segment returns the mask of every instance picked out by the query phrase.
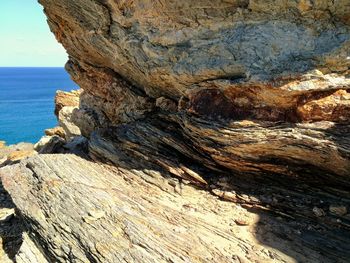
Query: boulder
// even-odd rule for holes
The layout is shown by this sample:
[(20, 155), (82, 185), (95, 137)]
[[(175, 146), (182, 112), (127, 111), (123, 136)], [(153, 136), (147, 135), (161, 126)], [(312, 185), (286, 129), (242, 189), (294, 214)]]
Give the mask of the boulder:
[(62, 147), (65, 143), (65, 140), (62, 138), (56, 135), (52, 136), (43, 136), (34, 146), (35, 149), (38, 153), (43, 154), (52, 153), (56, 153), (61, 151)]
[(157, 2), (146, 0), (116, 3), (112, 1), (65, 1), (39, 0), (45, 9), (49, 25), (70, 56), (66, 68), (74, 80), (82, 89), (77, 124), (88, 138), (96, 130), (114, 126), (137, 123), (148, 118), (161, 118), (164, 123), (172, 122), (177, 127), (167, 143), (172, 144), (180, 133), (187, 139), (187, 143), (215, 162), (212, 166), (223, 166), (237, 173), (265, 174), (273, 173), (277, 176), (305, 177), (309, 174), (321, 173), (322, 177), (343, 179), (347, 181), (350, 174), (349, 142), (347, 134), (350, 121), (350, 81), (349, 76), (350, 26), (348, 12), (350, 8), (348, 1), (269, 1), (221, 0), (213, 2), (207, 0), (193, 1)]
[(55, 113), (58, 118), (59, 113), (62, 108), (67, 106), (72, 107), (78, 107), (79, 105), (79, 97), (81, 93), (81, 90), (74, 90), (70, 92), (67, 92), (58, 90), (56, 93), (55, 100)]
[(65, 132), (63, 128), (58, 126), (59, 127), (49, 128), (51, 129), (46, 129), (45, 132), (46, 136), (54, 136), (56, 135), (62, 138), (65, 138)]
[(75, 107), (71, 107), (65, 106), (67, 107), (64, 107), (60, 110), (58, 118), (60, 127), (64, 130), (65, 135), (65, 139), (68, 140), (76, 136), (80, 136), (81, 134), (80, 128), (74, 123), (72, 117), (74, 113), (74, 112), (78, 110), (79, 109)]

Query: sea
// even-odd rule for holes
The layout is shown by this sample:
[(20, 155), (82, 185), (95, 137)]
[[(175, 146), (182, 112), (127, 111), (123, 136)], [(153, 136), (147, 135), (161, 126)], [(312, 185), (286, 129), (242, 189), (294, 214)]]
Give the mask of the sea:
[(6, 141), (7, 145), (15, 144), (21, 142), (25, 142), (36, 143), (44, 134), (44, 129), (51, 128), (57, 126), (57, 120), (54, 114), (54, 98), (57, 90), (69, 91), (78, 88), (76, 84), (71, 80), (64, 68), (0, 68), (0, 141)]

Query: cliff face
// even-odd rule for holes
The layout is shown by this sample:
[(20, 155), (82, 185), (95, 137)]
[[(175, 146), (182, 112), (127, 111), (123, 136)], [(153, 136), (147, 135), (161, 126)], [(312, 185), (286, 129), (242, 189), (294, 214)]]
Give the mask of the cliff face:
[[(74, 96), (74, 107), (64, 107), (65, 102), (58, 95), (56, 111), (68, 140), (81, 133), (85, 138), (80, 145), (88, 144), (88, 155), (79, 151), (80, 157), (67, 154), (40, 155), (16, 165), (3, 168), (0, 173), (4, 183), (28, 228), (30, 249), (20, 251), (22, 261), (29, 257), (36, 258), (39, 249), (48, 261), (97, 262), (252, 262), (264, 261), (345, 262), (350, 256), (349, 252), (350, 122), (350, 2), (346, 0), (263, 0), (180, 0), (174, 1), (128, 0), (38, 0), (43, 5), (51, 29), (70, 56), (66, 69), (82, 89), (78, 107)], [(68, 153), (74, 142), (63, 151)]]
[[(238, 172), (271, 172), (279, 174), (298, 174), (301, 166), (343, 177), (350, 174), (348, 124), (350, 117), (349, 73), (350, 59), (350, 5), (348, 1), (246, 1), (242, 0), (222, 1), (86, 1), (59, 1), (41, 0), (46, 12), (51, 29), (71, 56), (66, 68), (84, 91), (81, 97), (81, 109), (95, 116), (94, 128), (82, 133), (88, 135), (98, 128), (124, 124), (143, 126), (153, 118), (176, 124), (181, 137), (169, 134), (180, 145), (186, 136), (186, 144), (198, 150), (198, 159), (209, 158), (212, 166), (220, 165)], [(177, 147), (171, 142), (168, 146), (176, 149), (180, 154), (192, 157), (188, 150)]]

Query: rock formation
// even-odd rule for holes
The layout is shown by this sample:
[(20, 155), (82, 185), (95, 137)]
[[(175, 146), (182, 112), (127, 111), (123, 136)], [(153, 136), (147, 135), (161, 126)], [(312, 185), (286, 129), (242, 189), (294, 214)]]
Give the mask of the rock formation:
[[(346, 262), (350, 256), (350, 219), (348, 213), (350, 202), (350, 2), (346, 0), (294, 0), (197, 0), (158, 1), (142, 0), (124, 1), (102, 0), (38, 0), (43, 5), (51, 30), (70, 56), (66, 69), (82, 90), (79, 100), (56, 98), (56, 113), (65, 134), (63, 150), (55, 155), (39, 155), (15, 165), (2, 168), (1, 177), (16, 206), (28, 233), (17, 260), (43, 257), (50, 262), (293, 262)], [(73, 101), (72, 105), (64, 105), (63, 101)]]
[(0, 142), (0, 167), (10, 164), (15, 163), (25, 158), (35, 155), (36, 153), (32, 144), (28, 143), (21, 143), (14, 145), (6, 146), (6, 142)]
[[(81, 97), (80, 109), (94, 119), (85, 133), (86, 127), (82, 129), (86, 136), (98, 128), (131, 123), (142, 120), (139, 125), (143, 126), (153, 118), (159, 119), (179, 125), (180, 138), (172, 135), (174, 141), (188, 139), (187, 144), (198, 150), (206, 158), (213, 162), (212, 166), (220, 165), (236, 172), (271, 173), (305, 177), (305, 166), (313, 173), (317, 170), (330, 175), (335, 181), (350, 174), (348, 125), (350, 104), (349, 90), (350, 40), (349, 18), (350, 4), (346, 1), (213, 1), (115, 1), (58, 1), (42, 0), (51, 29), (70, 55), (67, 70), (84, 91)], [(185, 150), (177, 149), (181, 154), (188, 155)]]
[(74, 91), (76, 90), (74, 90), (70, 92), (66, 92), (58, 90), (56, 93), (55, 100), (55, 115), (57, 116), (60, 114), (59, 113), (63, 107), (75, 107), (79, 106), (79, 98), (81, 91), (81, 90)]

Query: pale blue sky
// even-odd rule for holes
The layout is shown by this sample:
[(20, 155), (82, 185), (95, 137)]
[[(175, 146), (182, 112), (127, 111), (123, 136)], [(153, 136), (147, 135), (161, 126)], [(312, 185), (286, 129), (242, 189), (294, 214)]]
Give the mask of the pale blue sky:
[(43, 14), (42, 7), (36, 0), (0, 0), (0, 67), (14, 67), (18, 66), (33, 67), (43, 67), (50, 66), (63, 67), (67, 59), (66, 53), (62, 46), (57, 42), (53, 34), (51, 33), (47, 24), (45, 15)]

